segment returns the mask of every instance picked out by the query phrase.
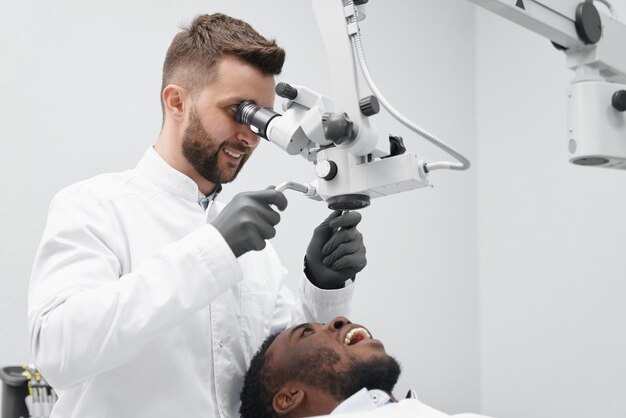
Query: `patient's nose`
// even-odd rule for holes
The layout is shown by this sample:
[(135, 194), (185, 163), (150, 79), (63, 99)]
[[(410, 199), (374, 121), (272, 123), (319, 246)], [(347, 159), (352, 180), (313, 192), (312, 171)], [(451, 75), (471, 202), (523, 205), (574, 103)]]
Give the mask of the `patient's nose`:
[(336, 317), (327, 324), (328, 328), (330, 331), (334, 331), (341, 330), (345, 325), (350, 323), (350, 322), (347, 318), (343, 317)]

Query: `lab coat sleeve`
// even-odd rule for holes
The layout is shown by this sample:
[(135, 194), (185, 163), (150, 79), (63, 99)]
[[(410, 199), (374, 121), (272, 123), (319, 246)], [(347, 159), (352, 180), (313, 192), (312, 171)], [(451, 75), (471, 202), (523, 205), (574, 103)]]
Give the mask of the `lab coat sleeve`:
[(337, 316), (349, 316), (355, 287), (353, 283), (342, 289), (332, 290), (324, 290), (313, 285), (302, 272), (301, 276), (298, 297), (296, 298), (292, 291), (283, 283), (280, 290), (270, 333), (273, 334), (291, 326), (305, 322), (319, 322), (324, 323), (328, 322)]
[(338, 316), (349, 316), (350, 312), (355, 285), (352, 283), (341, 289), (333, 290), (327, 290), (319, 288), (314, 285), (302, 274), (300, 289), (300, 297), (302, 301), (303, 314), (303, 320), (307, 322), (319, 322), (326, 323)]
[(206, 225), (164, 248), (154, 256), (133, 267), (131, 273), (122, 275), (119, 253), (125, 247), (119, 242), (124, 236), (116, 232), (119, 228), (105, 203), (87, 199), (78, 200), (57, 197), (51, 206), (47, 224), (34, 264), (29, 293), (29, 328), (32, 354), (35, 362), (52, 386), (61, 389), (77, 384), (92, 376), (120, 366), (139, 355), (161, 331), (209, 304), (216, 297), (241, 279), (242, 274), (233, 254), (219, 233), (210, 225)]

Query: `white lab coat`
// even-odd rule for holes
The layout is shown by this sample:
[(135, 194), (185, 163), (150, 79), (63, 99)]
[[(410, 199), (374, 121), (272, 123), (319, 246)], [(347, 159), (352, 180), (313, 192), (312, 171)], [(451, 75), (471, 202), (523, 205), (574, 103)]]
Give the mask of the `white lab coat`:
[(222, 205), (215, 203), (205, 211), (198, 203), (198, 189), (193, 181), (167, 164), (151, 147), (134, 169), (115, 174), (102, 175), (66, 188), (55, 197), (50, 208), (48, 220), (33, 268), (29, 294), (29, 325), (32, 354), (43, 375), (58, 392), (59, 398), (52, 415), (56, 418), (219, 417), (238, 416), (238, 398), (243, 376), (252, 355), (267, 334), (302, 320), (324, 322), (339, 314), (347, 315), (354, 286), (334, 291), (317, 289), (303, 277), (298, 301), (284, 284), (285, 270), (271, 246), (260, 252), (250, 252), (236, 259), (223, 238), (209, 222), (219, 213)]
[(340, 418), (447, 418), (451, 417), (456, 418), (490, 418), (485, 416), (469, 413), (450, 415), (429, 406), (423, 403), (417, 398), (409, 399), (403, 399), (398, 402), (391, 402), (389, 395), (379, 390), (368, 390), (364, 388), (342, 402), (330, 415), (323, 415), (326, 417), (331, 415)]

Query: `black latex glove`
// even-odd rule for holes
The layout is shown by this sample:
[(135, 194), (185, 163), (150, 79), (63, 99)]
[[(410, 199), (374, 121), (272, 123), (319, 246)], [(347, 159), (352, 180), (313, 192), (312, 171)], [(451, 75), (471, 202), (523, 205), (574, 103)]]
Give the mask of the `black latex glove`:
[(344, 287), (345, 281), (352, 278), (366, 266), (366, 251), (361, 233), (356, 229), (356, 225), (361, 221), (360, 213), (352, 211), (344, 214), (340, 211), (335, 211), (315, 229), (307, 250), (305, 258), (305, 273), (310, 281), (316, 286), (323, 289), (336, 289)]
[(261, 250), (265, 248), (267, 240), (273, 238), (276, 234), (274, 226), (280, 222), (280, 215), (269, 205), (272, 204), (282, 211), (287, 207), (287, 200), (284, 193), (274, 190), (272, 185), (270, 188), (260, 191), (240, 193), (233, 198), (224, 208), (212, 223), (224, 238), (236, 257), (240, 256), (252, 250)]

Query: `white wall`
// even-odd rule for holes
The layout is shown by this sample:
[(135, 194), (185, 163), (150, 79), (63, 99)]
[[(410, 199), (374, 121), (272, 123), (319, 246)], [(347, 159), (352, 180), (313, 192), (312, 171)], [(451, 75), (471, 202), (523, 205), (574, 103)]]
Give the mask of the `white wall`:
[[(589, 417), (618, 418), (626, 415), (626, 334), (623, 329), (626, 322), (626, 274), (624, 270), (624, 237), (626, 233), (626, 175), (623, 171), (573, 166), (567, 162), (566, 93), (571, 74), (565, 67), (563, 54), (555, 50), (549, 42), (485, 11), (477, 11), (476, 29), (477, 95), (477, 166), (481, 336), (482, 412), (499, 418)], [(626, 1), (613, 1), (624, 18)]]
[[(252, 0), (97, 2), (72, 0), (0, 2), (0, 151), (2, 203), (0, 209), (0, 365), (19, 364), (29, 359), (25, 307), (30, 268), (52, 195), (66, 185), (102, 172), (122, 170), (133, 165), (157, 137), (161, 121), (159, 101), (160, 70), (165, 51), (179, 24), (199, 13), (220, 11), (250, 21), (261, 33), (276, 37), (289, 53), (282, 79), (328, 92), (331, 80), (309, 1), (277, 0), (262, 2)], [(401, 396), (412, 386), (426, 402), (451, 412), (478, 409), (479, 391), (475, 170), (465, 173), (435, 172), (430, 176), (435, 188), (377, 200), (364, 212), (362, 227), (368, 249), (369, 266), (358, 278), (358, 291), (352, 319), (367, 325), (401, 361), (405, 371), (397, 391)], [(409, 116), (474, 158), (474, 56), (473, 7), (462, 0), (372, 0), (363, 26), (365, 47), (372, 72), (389, 99)], [(224, 200), (239, 191), (259, 189), (288, 179), (306, 181), (313, 178), (312, 166), (264, 143), (236, 182), (222, 193)], [(312, 230), (328, 213), (324, 206), (290, 193), (290, 205), (283, 218), (274, 242), (290, 270), (296, 275)], [(441, 153), (382, 115), (374, 118), (381, 131), (404, 135), (410, 151), (421, 153), (429, 160), (443, 158)]]

